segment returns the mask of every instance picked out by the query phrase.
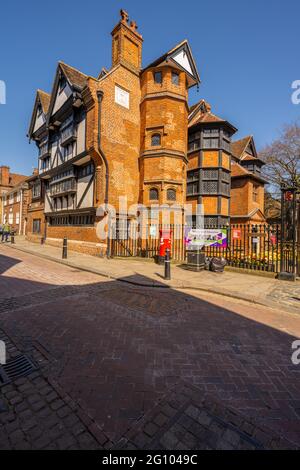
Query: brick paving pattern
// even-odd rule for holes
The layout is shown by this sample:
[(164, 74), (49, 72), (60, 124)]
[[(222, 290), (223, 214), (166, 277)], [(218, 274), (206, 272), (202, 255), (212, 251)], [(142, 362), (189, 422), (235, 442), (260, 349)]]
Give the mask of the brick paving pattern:
[[(61, 392), (60, 386), (50, 382), (40, 369), (26, 376), (15, 380), (1, 387), (0, 410), (0, 449), (4, 450), (79, 449), (102, 449), (110, 443), (104, 434), (95, 424), (66, 394)], [(21, 353), (9, 337), (0, 330), (0, 339), (6, 342), (8, 360)], [(31, 348), (31, 353), (34, 352), (34, 360), (42, 367), (44, 359), (40, 352)]]
[[(114, 445), (158, 404), (174, 385), (186, 382), (196, 387), (201, 396), (213, 396), (226, 410), (230, 408), (248, 420), (255, 429), (263, 427), (270, 429), (270, 436), (277, 434), (300, 447), (300, 368), (291, 364), (291, 342), (300, 335), (300, 316), (206, 294), (181, 292), (177, 290), (133, 287), (35, 257), (0, 247), (0, 268), (1, 272), (0, 293), (0, 309), (1, 327), (17, 344), (19, 351), (37, 354), (42, 376), (64, 401), (66, 396), (74, 405), (76, 415), (98, 447)], [(182, 422), (173, 422), (165, 432), (174, 434), (172, 426), (181, 426)], [(38, 377), (25, 379), (31, 383), (32, 392)], [(48, 406), (57, 419), (59, 410), (54, 410)], [(12, 406), (6, 397), (3, 406)], [(214, 425), (220, 412), (213, 414)], [(72, 433), (75, 440), (70, 446), (80, 446)], [(201, 445), (212, 445), (205, 438)], [(178, 439), (177, 445), (189, 445)], [(18, 385), (13, 384), (14, 391), (18, 393)], [(59, 444), (52, 441), (45, 446)], [(163, 446), (163, 435), (158, 442)], [(1, 420), (7, 411), (0, 413)]]
[(198, 389), (187, 384), (183, 384), (170, 391), (151, 412), (146, 415), (115, 445), (115, 449), (133, 450), (137, 449), (158, 450), (239, 450), (292, 449), (297, 448), (293, 444), (271, 433), (269, 429), (256, 426), (242, 415), (224, 406), (213, 398), (202, 398)]

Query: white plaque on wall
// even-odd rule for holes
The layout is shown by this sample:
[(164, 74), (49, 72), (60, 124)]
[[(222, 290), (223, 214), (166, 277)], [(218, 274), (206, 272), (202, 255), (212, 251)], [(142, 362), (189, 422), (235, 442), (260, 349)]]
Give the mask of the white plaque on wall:
[(128, 109), (129, 109), (129, 93), (123, 89), (116, 85), (115, 88), (115, 102), (124, 107)]

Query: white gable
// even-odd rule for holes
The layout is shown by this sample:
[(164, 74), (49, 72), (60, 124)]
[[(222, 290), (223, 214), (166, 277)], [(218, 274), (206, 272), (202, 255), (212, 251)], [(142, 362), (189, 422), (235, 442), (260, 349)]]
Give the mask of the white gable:
[(183, 49), (177, 53), (173, 56), (172, 55), (172, 59), (176, 62), (190, 74), (193, 75), (192, 68), (187, 54)]
[(35, 132), (37, 130), (44, 124), (46, 120), (44, 114), (43, 113), (39, 115), (41, 116), (36, 115), (35, 125), (34, 126), (33, 132)]
[(68, 83), (67, 83), (65, 87), (61, 92), (58, 89), (57, 93), (53, 109), (52, 114), (55, 114), (62, 106), (65, 103), (72, 93), (72, 91)]

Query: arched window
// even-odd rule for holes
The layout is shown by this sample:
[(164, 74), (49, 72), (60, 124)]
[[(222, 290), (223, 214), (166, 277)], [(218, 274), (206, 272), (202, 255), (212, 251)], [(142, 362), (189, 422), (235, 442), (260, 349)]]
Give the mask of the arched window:
[(157, 133), (155, 134), (153, 134), (151, 138), (151, 146), (160, 146), (161, 144), (161, 135)]
[(167, 200), (170, 201), (176, 201), (176, 191), (173, 189), (168, 189), (167, 192)]
[(154, 188), (151, 188), (150, 190), (149, 199), (152, 200), (156, 200), (157, 202), (158, 198), (158, 189)]

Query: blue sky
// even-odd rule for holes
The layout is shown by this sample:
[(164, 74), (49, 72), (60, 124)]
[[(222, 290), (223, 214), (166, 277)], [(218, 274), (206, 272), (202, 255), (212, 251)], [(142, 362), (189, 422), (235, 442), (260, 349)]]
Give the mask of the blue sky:
[(103, 66), (110, 67), (111, 57), (111, 31), (119, 19), (119, 9), (124, 8), (129, 12), (130, 18), (135, 19), (144, 38), (143, 55), (143, 65), (147, 64), (185, 38), (189, 40), (202, 82), (198, 94), (195, 88), (190, 91), (190, 104), (204, 97), (212, 106), (213, 112), (231, 121), (239, 130), (238, 137), (253, 133), (259, 149), (276, 137), (282, 126), (299, 118), (300, 107), (291, 103), (291, 82), (300, 79), (299, 58), (299, 30), (300, 2), (296, 0), (216, 0), (212, 1), (192, 0), (185, 2), (177, 0), (153, 0), (145, 2), (138, 0), (113, 0), (106, 2), (99, 0), (86, 0), (82, 3), (70, 0), (55, 0), (44, 2), (33, 0), (11, 0), (1, 5), (0, 52), (0, 79), (5, 81), (7, 89), (7, 105), (0, 105), (0, 164), (10, 164), (12, 171), (29, 174), (36, 165), (37, 153), (34, 142), (30, 146), (26, 137), (36, 89), (51, 90), (57, 61), (62, 60), (88, 74), (95, 76)]

